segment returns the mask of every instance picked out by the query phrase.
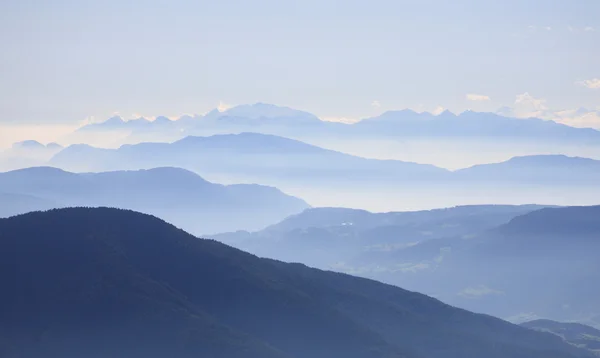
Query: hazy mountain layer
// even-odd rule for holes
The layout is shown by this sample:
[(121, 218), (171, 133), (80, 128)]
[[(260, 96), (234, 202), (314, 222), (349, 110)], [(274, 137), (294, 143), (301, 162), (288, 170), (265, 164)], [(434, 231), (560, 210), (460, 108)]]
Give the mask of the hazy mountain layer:
[(156, 215), (192, 232), (205, 234), (234, 230), (258, 230), (309, 207), (303, 200), (286, 195), (275, 188), (256, 185), (233, 185), (225, 186), (208, 182), (197, 175), (186, 170), (174, 168), (159, 168), (147, 170), (107, 172), (91, 174), (78, 174), (47, 167), (37, 167), (4, 173), (0, 173), (0, 187), (2, 191), (13, 194), (4, 201), (0, 201), (0, 215), (8, 216), (34, 210), (41, 210), (53, 207), (78, 206), (105, 206), (132, 209)]
[(406, 212), (372, 213), (367, 211), (341, 208), (313, 208), (292, 216), (261, 231), (252, 233), (246, 231), (218, 234), (212, 238), (258, 255), (290, 261), (300, 262), (324, 268), (339, 268), (339, 265), (360, 260), (362, 265), (369, 264), (375, 266), (390, 263), (383, 259), (382, 253), (394, 252), (401, 248), (412, 246), (419, 242), (453, 236), (469, 236), (505, 223), (517, 216), (541, 208), (535, 205), (513, 206), (491, 205), (457, 207), (426, 211)]
[(222, 183), (256, 183), (277, 187), (289, 194), (304, 198), (314, 206), (327, 206), (361, 208), (373, 211), (393, 211), (420, 210), (451, 206), (493, 203), (500, 204), (591, 205), (600, 201), (600, 189), (596, 184), (600, 179), (600, 161), (558, 155), (519, 157), (502, 163), (483, 165), (452, 172), (434, 166), (390, 160), (367, 159), (325, 149), (282, 137), (252, 133), (245, 133), (237, 135), (221, 135), (209, 137), (189, 137), (173, 143), (147, 143), (123, 146), (118, 149), (102, 149), (81, 145), (71, 146), (60, 152), (50, 161), (51, 165), (74, 171), (94, 171), (142, 169), (164, 166), (174, 166), (192, 170), (210, 181)]

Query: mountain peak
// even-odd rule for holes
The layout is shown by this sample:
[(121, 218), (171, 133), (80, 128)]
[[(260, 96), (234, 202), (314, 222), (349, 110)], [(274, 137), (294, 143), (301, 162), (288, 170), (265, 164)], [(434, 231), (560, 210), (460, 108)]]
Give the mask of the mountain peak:
[(456, 117), (456, 114), (447, 109), (437, 115), (437, 117), (442, 117), (440, 118), (447, 117)]
[(109, 125), (116, 124), (121, 124), (125, 122), (122, 117), (121, 117), (117, 115), (111, 117), (104, 122), (102, 123), (107, 124), (111, 124)]
[(165, 116), (159, 116), (155, 118), (153, 122), (159, 124), (167, 124), (172, 122), (172, 120)]
[(221, 114), (232, 117), (243, 117), (251, 119), (268, 118), (284, 118), (291, 117), (305, 119), (316, 120), (320, 121), (316, 116), (310, 113), (288, 107), (258, 102), (259, 103), (239, 105), (231, 108)]
[(13, 143), (12, 148), (15, 149), (40, 149), (45, 148), (45, 146), (39, 142), (35, 140), (26, 140), (19, 142)]

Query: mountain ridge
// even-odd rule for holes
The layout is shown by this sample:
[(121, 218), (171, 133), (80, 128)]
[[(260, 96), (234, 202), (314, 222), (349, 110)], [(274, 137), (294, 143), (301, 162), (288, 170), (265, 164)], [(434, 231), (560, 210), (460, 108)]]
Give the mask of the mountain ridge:
[[(249, 185), (223, 185), (210, 182), (190, 171), (184, 169), (171, 167), (162, 167), (143, 170), (118, 171), (94, 173), (74, 173), (51, 167), (33, 167), (4, 173), (0, 173), (0, 186), (4, 192), (31, 196), (43, 201), (52, 201), (57, 207), (72, 206), (108, 206), (133, 209), (158, 215), (194, 232), (207, 234), (225, 231), (229, 228), (246, 229), (259, 229), (285, 217), (309, 207), (303, 200), (290, 196), (271, 186)], [(18, 214), (22, 212), (6, 206), (9, 203), (1, 203), (4, 214)], [(196, 217), (204, 216), (207, 222), (199, 224)], [(253, 202), (260, 199), (261, 207), (256, 207)], [(33, 204), (24, 206), (30, 210), (37, 208)], [(49, 205), (40, 205), (39, 209), (46, 209)]]
[[(112, 356), (129, 352), (128, 357), (158, 356), (167, 352), (172, 356), (203, 356), (251, 358), (288, 356), (295, 358), (324, 358), (334, 356), (357, 358), (437, 357), (454, 358), (484, 354), (488, 358), (547, 358), (588, 357), (586, 352), (569, 346), (554, 336), (528, 330), (494, 318), (457, 309), (423, 295), (373, 281), (276, 261), (262, 259), (213, 241), (198, 239), (154, 217), (125, 210), (72, 208), (26, 214), (8, 219), (0, 219), (0, 266), (0, 280), (13, 295), (0, 295), (1, 305), (12, 309), (1, 311), (0, 327), (10, 334), (1, 347), (29, 358), (45, 357), (62, 352), (62, 357), (79, 356), (101, 346), (101, 351)], [(37, 293), (26, 300), (18, 300), (27, 288), (18, 284), (27, 275), (30, 289)], [(73, 337), (78, 337), (76, 344), (60, 345)], [(212, 339), (201, 339), (209, 326)], [(118, 328), (127, 321), (126, 330)], [(87, 321), (92, 326), (80, 326)]]

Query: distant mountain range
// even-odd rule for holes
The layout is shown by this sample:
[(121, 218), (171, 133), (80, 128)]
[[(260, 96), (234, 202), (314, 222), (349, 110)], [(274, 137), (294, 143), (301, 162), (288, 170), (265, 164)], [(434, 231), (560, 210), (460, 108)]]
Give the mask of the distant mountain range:
[(474, 181), (510, 181), (542, 183), (562, 181), (570, 183), (585, 182), (597, 182), (600, 178), (600, 161), (561, 155), (539, 155), (514, 158), (505, 162), (480, 165), (452, 172), (430, 165), (391, 160), (377, 160), (363, 158), (325, 149), (298, 141), (277, 136), (254, 133), (242, 133), (235, 135), (218, 135), (207, 137), (188, 137), (173, 143), (143, 143), (135, 145), (125, 145), (117, 149), (104, 149), (83, 145), (72, 145), (55, 155), (49, 163), (54, 166), (77, 171), (118, 170), (163, 166), (167, 165), (181, 167), (208, 175), (226, 175), (269, 180), (270, 176), (295, 178), (300, 180), (313, 179), (325, 180), (330, 178), (349, 180), (413, 181), (418, 180), (452, 181), (459, 180)]
[(374, 211), (418, 210), (459, 205), (488, 203), (511, 204), (534, 203), (568, 205), (586, 205), (600, 202), (600, 188), (596, 184), (600, 179), (600, 161), (559, 155), (540, 155), (514, 158), (505, 162), (477, 166), (453, 172), (434, 166), (401, 161), (368, 159), (325, 149), (283, 137), (254, 133), (244, 133), (235, 135), (218, 135), (207, 137), (188, 137), (172, 143), (143, 143), (135, 145), (124, 145), (117, 149), (104, 149), (83, 145), (72, 145), (59, 152), (49, 161), (49, 165), (76, 172), (145, 169), (167, 166), (181, 167), (195, 172), (211, 181), (222, 183), (256, 183), (278, 187), (288, 193), (304, 198), (316, 206), (333, 206), (363, 208)]
[(126, 121), (119, 117), (113, 117), (104, 122), (84, 126), (78, 131), (124, 130), (141, 130), (145, 131), (155, 129), (165, 130), (174, 129), (183, 130), (190, 134), (204, 134), (208, 130), (213, 130), (230, 132), (251, 131), (271, 134), (290, 135), (287, 129), (305, 127), (325, 133), (333, 132), (344, 135), (399, 136), (468, 137), (472, 136), (485, 137), (524, 137), (560, 140), (582, 140), (597, 144), (600, 139), (600, 132), (593, 129), (571, 127), (552, 121), (533, 118), (527, 119), (519, 119), (492, 113), (467, 111), (457, 115), (448, 111), (435, 115), (428, 112), (417, 113), (411, 110), (388, 111), (376, 117), (364, 119), (353, 124), (322, 121), (315, 115), (308, 112), (270, 104), (257, 103), (236, 106), (221, 112), (214, 110), (204, 115), (184, 116), (177, 120), (172, 121), (165, 117), (158, 117), (153, 121), (142, 118)]
[(0, 214), (5, 217), (30, 211), (69, 206), (104, 206), (131, 209), (156, 215), (192, 232), (206, 234), (234, 230), (254, 230), (263, 228), (288, 216), (300, 212), (309, 207), (304, 201), (284, 194), (275, 188), (256, 185), (233, 185), (225, 186), (208, 182), (197, 175), (186, 170), (174, 168), (156, 168), (148, 170), (107, 172), (91, 174), (77, 174), (49, 167), (38, 167), (3, 173), (0, 173), (0, 210)]
[(48, 161), (51, 157), (63, 149), (63, 147), (56, 143), (49, 143), (45, 145), (39, 142), (32, 140), (26, 140), (28, 141), (17, 142), (13, 144), (11, 148), (5, 150), (0, 152), (0, 171), (12, 170), (30, 166), (37, 166), (42, 165)]
[(274, 182), (274, 179), (295, 180), (300, 182), (333, 180), (358, 181), (375, 179), (390, 180), (417, 180), (443, 177), (448, 171), (434, 166), (397, 161), (386, 161), (367, 159), (317, 147), (298, 141), (277, 136), (254, 133), (242, 133), (235, 135), (218, 135), (207, 137), (187, 137), (173, 143), (143, 143), (135, 145), (125, 145), (117, 149), (102, 149), (84, 145), (72, 145), (54, 156), (49, 163), (54, 166), (77, 171), (115, 170), (153, 167), (166, 165), (180, 167), (195, 171), (207, 177), (229, 177), (236, 181)]
[(492, 113), (487, 113), (468, 111), (456, 115), (448, 111), (435, 115), (426, 112), (418, 113), (409, 110), (385, 112), (380, 116), (363, 120), (353, 125), (358, 131), (383, 136), (422, 136), (455, 137), (522, 137), (542, 139), (549, 139), (563, 141), (574, 140), (581, 140), (587, 143), (597, 143), (600, 139), (600, 131), (587, 128), (575, 128), (552, 121), (533, 118), (525, 119), (511, 118)]
[(217, 235), (213, 238), (264, 256), (306, 263), (321, 267), (377, 279), (431, 295), (464, 308), (516, 320), (522, 316), (547, 317), (559, 320), (578, 320), (600, 324), (600, 306), (595, 298), (600, 295), (600, 290), (592, 283), (599, 280), (600, 265), (596, 254), (600, 248), (600, 206), (583, 207), (543, 208), (532, 206), (473, 206), (425, 212), (378, 214), (336, 209), (312, 209), (291, 217), (258, 233), (233, 233)]
[(198, 239), (154, 217), (124, 210), (77, 208), (33, 213), (0, 220), (0, 280), (4, 294), (0, 295), (0, 356), (30, 358), (120, 357), (311, 358), (345, 357), (350, 358), (449, 358), (476, 357), (499, 358), (560, 358), (591, 357), (590, 353), (566, 343), (559, 337), (517, 326), (498, 319), (457, 309), (426, 296), (365, 279), (259, 258), (213, 241)]
[(448, 111), (435, 115), (427, 112), (419, 113), (410, 110), (390, 111), (351, 124), (321, 120), (313, 114), (291, 108), (261, 103), (242, 105), (222, 111), (214, 110), (202, 115), (185, 115), (175, 120), (160, 116), (153, 120), (142, 118), (127, 120), (115, 116), (105, 122), (90, 124), (61, 139), (61, 143), (70, 144), (86, 143), (94, 146), (115, 148), (123, 144), (136, 144), (146, 142), (172, 142), (190, 136), (209, 136), (217, 134), (236, 134), (248, 132), (276, 135), (299, 140), (315, 145), (338, 151), (376, 159), (390, 159), (433, 164), (450, 169), (460, 168), (484, 163), (504, 161), (512, 157), (545, 154), (561, 154), (600, 159), (600, 131), (588, 128), (575, 128), (551, 120), (514, 118), (494, 113), (466, 112), (455, 114)]

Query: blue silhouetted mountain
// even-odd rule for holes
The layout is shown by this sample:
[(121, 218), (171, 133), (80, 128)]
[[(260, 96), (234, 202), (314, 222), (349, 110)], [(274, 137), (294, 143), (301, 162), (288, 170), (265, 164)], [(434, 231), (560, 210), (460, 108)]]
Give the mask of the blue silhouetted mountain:
[(258, 126), (268, 131), (269, 127), (276, 129), (285, 130), (285, 127), (291, 127), (311, 125), (317, 127), (327, 125), (314, 115), (307, 112), (285, 107), (262, 103), (239, 105), (223, 111), (214, 110), (204, 115), (197, 115), (193, 116), (185, 115), (175, 120), (171, 120), (161, 115), (152, 121), (142, 118), (127, 121), (118, 116), (114, 116), (103, 122), (90, 124), (80, 128), (78, 132), (127, 131), (133, 136), (137, 136), (142, 132), (156, 131), (157, 137), (160, 137), (158, 132), (167, 132), (176, 130), (191, 133), (197, 131), (201, 133), (206, 131), (225, 132), (247, 131)]
[(277, 136), (251, 133), (233, 135), (218, 135), (206, 137), (188, 137), (172, 143), (144, 143), (122, 146), (117, 149), (103, 149), (80, 145), (71, 146), (56, 154), (48, 164), (72, 171), (106, 171), (144, 169), (166, 166), (181, 167), (195, 172), (210, 181), (222, 183), (255, 183), (277, 187), (286, 192), (301, 197), (317, 206), (362, 208), (375, 211), (421, 210), (442, 207), (488, 203), (513, 204), (538, 203), (548, 205), (590, 205), (600, 201), (600, 188), (596, 184), (600, 179), (600, 161), (566, 156), (537, 156), (520, 157), (500, 163), (482, 165), (453, 172), (430, 165), (394, 160), (368, 159), (322, 148), (299, 141)]
[[(257, 103), (253, 104), (249, 104), (236, 106), (224, 111), (220, 113), (219, 117), (224, 118), (236, 118), (259, 119), (285, 119), (291, 121), (298, 120), (296, 121), (313, 122), (318, 123), (319, 118), (309, 112), (297, 110), (292, 108), (263, 103)], [(294, 124), (292, 121), (288, 124)]]
[(45, 145), (35, 140), (25, 140), (25, 141), (13, 143), (14, 144), (10, 147), (15, 151), (50, 151), (54, 150), (55, 152), (64, 148), (60, 144), (56, 143), (49, 143)]
[(348, 267), (363, 275), (424, 292), (465, 308), (509, 318), (517, 319), (524, 314), (561, 320), (591, 320), (600, 325), (600, 306), (596, 297), (600, 297), (600, 286), (592, 284), (600, 279), (600, 261), (596, 255), (600, 250), (600, 206), (582, 207), (545, 208), (516, 217), (504, 225), (473, 235), (458, 235), (420, 242), (415, 245), (377, 253), (370, 252), (368, 256), (347, 263)]
[(463, 236), (474, 235), (508, 222), (515, 217), (542, 208), (536, 205), (511, 206), (507, 205), (475, 205), (423, 211), (405, 212), (373, 213), (363, 210), (340, 208), (312, 208), (290, 217), (261, 231), (252, 233), (244, 231), (218, 234), (211, 237), (217, 240), (263, 257), (299, 262), (327, 269), (335, 268), (337, 263), (346, 263), (359, 261), (364, 265), (391, 264), (381, 252), (389, 252), (414, 245), (419, 242), (444, 238), (450, 236)]
[(0, 151), (0, 171), (19, 169), (32, 166), (42, 165), (48, 161), (51, 157), (64, 148), (56, 143), (49, 143), (45, 145), (35, 140), (26, 140), (19, 142), (13, 143), (11, 147), (3, 151)]
[(290, 108), (261, 103), (242, 105), (222, 111), (216, 109), (203, 115), (185, 115), (176, 120), (168, 121), (164, 116), (159, 120), (124, 121), (119, 117), (106, 122), (89, 125), (61, 139), (61, 142), (72, 144), (85, 143), (96, 146), (114, 148), (124, 144), (134, 144), (146, 142), (173, 142), (188, 136), (209, 136), (219, 134), (236, 134), (248, 132), (276, 135), (294, 139), (335, 150), (365, 157), (427, 163), (453, 169), (484, 163), (503, 161), (511, 157), (544, 154), (563, 154), (600, 159), (600, 131), (588, 128), (576, 128), (552, 121), (533, 118), (523, 119), (491, 113), (469, 111), (457, 114), (446, 111), (436, 115), (426, 112), (418, 113), (411, 110), (389, 111), (378, 116), (361, 120), (353, 124), (325, 121), (310, 113)]
[(540, 185), (550, 183), (561, 182), (567, 184), (571, 184), (581, 182), (596, 183), (600, 182), (600, 161), (584, 158), (574, 157), (570, 157), (562, 155), (535, 155), (537, 156), (516, 157), (502, 163), (486, 164), (479, 165), (464, 169), (455, 172), (455, 177), (459, 180), (471, 180), (492, 182), (523, 183), (534, 183)]
[(561, 337), (567, 342), (577, 346), (586, 348), (594, 352), (600, 353), (600, 330), (584, 324), (576, 323), (560, 322), (544, 319), (539, 319), (522, 323), (521, 326), (538, 331), (551, 333)]
[(214, 177), (218, 178), (225, 177), (233, 181), (255, 182), (276, 185), (278, 181), (314, 182), (361, 181), (374, 179), (387, 181), (431, 179), (444, 178), (448, 171), (434, 166), (398, 161), (365, 159), (311, 145), (298, 141), (277, 136), (253, 133), (242, 133), (235, 135), (218, 135), (207, 137), (187, 137), (173, 143), (143, 143), (135, 145), (125, 145), (117, 149), (101, 149), (80, 145), (70, 146), (56, 155), (51, 161), (51, 165), (70, 170), (87, 171), (114, 170), (148, 168), (160, 166), (173, 166), (185, 168), (196, 172), (208, 178)]
[(559, 358), (592, 357), (587, 351), (573, 347), (554, 335), (534, 331), (488, 316), (457, 309), (426, 296), (369, 280), (256, 257), (211, 240), (198, 239), (154, 217), (129, 211), (103, 208), (75, 208), (32, 213), (0, 220), (0, 277), (3, 293), (0, 297), (0, 352), (3, 357), (40, 358), (120, 357), (137, 358), (147, 357), (282, 358), (392, 358), (407, 357), (453, 358), (466, 357), (509, 358)]
[(30, 195), (0, 192), (0, 217), (7, 217), (33, 211), (45, 210), (62, 207), (59, 204), (51, 200), (41, 198)]
[[(466, 111), (457, 115), (448, 111), (437, 115), (427, 112), (418, 113), (408, 109), (386, 112), (376, 117), (364, 119), (354, 124), (331, 123), (320, 120), (317, 116), (308, 112), (270, 104), (257, 103), (236, 106), (221, 112), (215, 109), (203, 116), (196, 116), (194, 121), (189, 120), (189, 116), (183, 116), (178, 120), (172, 122), (173, 126), (184, 129), (189, 134), (211, 131), (217, 133), (243, 131), (252, 131), (270, 134), (291, 135), (291, 130), (304, 126), (309, 126), (314, 136), (329, 135), (376, 137), (468, 137), (511, 138), (534, 138), (542, 140), (576, 140), (595, 144), (600, 138), (600, 132), (589, 128), (575, 128), (552, 121), (533, 118), (524, 119), (512, 118), (508, 115), (483, 112)], [(115, 116), (104, 122), (84, 126), (81, 131), (96, 130), (109, 130), (120, 129), (133, 131), (147, 127), (142, 122), (124, 121), (121, 117)], [(301, 133), (302, 137), (311, 133)]]
[(561, 141), (577, 139), (583, 142), (596, 143), (600, 138), (600, 131), (587, 128), (575, 128), (552, 121), (533, 118), (521, 119), (507, 117), (491, 113), (467, 111), (457, 115), (447, 111), (439, 115), (434, 115), (428, 112), (418, 113), (408, 110), (386, 112), (379, 116), (363, 120), (353, 125), (363, 133), (380, 136), (421, 137), (462, 137), (519, 138), (553, 139)]
[[(3, 173), (0, 173), (0, 188), (7, 193), (25, 195), (23, 203), (19, 204), (19, 195), (10, 201), (0, 203), (0, 209), (6, 216), (22, 213), (24, 208), (31, 210), (48, 209), (48, 202), (54, 203), (55, 207), (74, 206), (105, 206), (132, 209), (156, 215), (195, 233), (213, 233), (234, 230), (254, 230), (263, 228), (288, 216), (300, 212), (308, 207), (304, 201), (284, 194), (275, 188), (256, 185), (231, 185), (227, 186), (210, 183), (192, 172), (176, 168), (157, 168), (148, 170), (95, 173), (96, 174), (76, 174), (49, 167), (38, 167)], [(24, 200), (33, 197), (43, 201), (38, 208), (33, 201)]]

